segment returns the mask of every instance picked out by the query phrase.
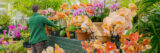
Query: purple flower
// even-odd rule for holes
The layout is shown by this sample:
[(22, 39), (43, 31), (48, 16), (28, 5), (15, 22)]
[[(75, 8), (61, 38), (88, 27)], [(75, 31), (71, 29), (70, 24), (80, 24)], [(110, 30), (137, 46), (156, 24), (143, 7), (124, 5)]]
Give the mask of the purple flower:
[(5, 41), (1, 43), (3, 44), (1, 45), (7, 45), (9, 44)]
[(11, 35), (14, 36), (15, 35), (15, 31), (11, 31)]
[(3, 30), (3, 35), (6, 35), (7, 30)]
[(23, 26), (24, 31), (25, 30), (28, 30), (28, 27), (27, 26)]
[(90, 9), (95, 10), (97, 8), (95, 7), (90, 7)]
[(115, 3), (116, 4), (114, 4), (108, 8), (111, 8), (109, 9), (115, 10), (120, 7), (119, 6), (119, 5)]
[(10, 31), (14, 30), (16, 26), (14, 25), (9, 25), (8, 27)]
[(18, 31), (16, 31), (16, 38), (20, 38), (20, 32)]
[(84, 9), (79, 9), (75, 10), (75, 12), (73, 14), (73, 16), (77, 16), (78, 15), (84, 11), (86, 10)]
[(21, 25), (19, 24), (16, 26), (19, 28), (21, 28)]
[(93, 4), (95, 8), (96, 7), (101, 8), (104, 6), (104, 2), (101, 2)]

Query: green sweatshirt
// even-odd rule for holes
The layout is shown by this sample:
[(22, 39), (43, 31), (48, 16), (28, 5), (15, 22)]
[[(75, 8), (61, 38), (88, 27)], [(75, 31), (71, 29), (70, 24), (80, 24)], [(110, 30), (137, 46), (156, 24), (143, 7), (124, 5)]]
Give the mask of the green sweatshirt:
[(33, 16), (29, 19), (28, 24), (29, 22), (30, 34), (30, 38), (29, 42), (30, 44), (34, 44), (38, 43), (42, 41), (46, 41), (47, 40), (47, 36), (45, 30), (45, 25), (55, 26), (54, 25), (54, 23), (50, 21), (44, 16), (41, 15), (37, 13), (33, 13)]

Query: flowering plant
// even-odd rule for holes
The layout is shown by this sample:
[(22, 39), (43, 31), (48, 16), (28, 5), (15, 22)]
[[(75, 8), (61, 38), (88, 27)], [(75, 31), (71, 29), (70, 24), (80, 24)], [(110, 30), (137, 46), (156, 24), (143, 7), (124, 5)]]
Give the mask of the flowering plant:
[[(27, 26), (21, 26), (19, 23), (16, 27), (16, 25), (10, 25), (8, 26), (9, 30), (8, 31), (10, 35), (10, 37), (18, 39), (20, 39), (21, 35), (20, 32), (24, 30), (28, 30)], [(4, 29), (3, 34), (6, 35), (7, 30), (5, 30)]]

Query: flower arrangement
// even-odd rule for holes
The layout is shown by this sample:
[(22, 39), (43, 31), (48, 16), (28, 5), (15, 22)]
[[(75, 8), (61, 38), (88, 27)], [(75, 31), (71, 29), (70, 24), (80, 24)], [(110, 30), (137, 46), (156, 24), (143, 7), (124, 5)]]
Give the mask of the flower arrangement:
[(121, 43), (122, 44), (118, 44), (121, 46), (116, 45), (119, 43), (113, 42), (111, 39), (111, 42), (109, 41), (105, 43), (100, 42), (99, 40), (95, 40), (88, 42), (82, 42), (81, 45), (82, 43), (82, 48), (88, 52), (88, 53), (92, 52), (87, 50), (88, 49), (94, 48), (94, 49), (92, 49), (93, 51), (95, 48), (96, 51), (98, 53), (117, 53), (121, 52), (130, 53), (139, 53), (152, 48), (151, 47), (149, 44), (150, 43), (150, 39), (145, 37), (142, 38), (143, 35), (141, 33), (140, 36), (138, 32), (132, 33), (131, 32), (128, 36), (126, 35), (125, 34), (125, 30), (128, 30), (132, 28), (132, 20), (134, 16), (135, 18), (136, 14), (136, 10), (137, 8), (135, 4), (131, 3), (130, 5), (129, 3), (129, 9), (127, 8), (121, 8), (117, 10), (115, 11), (117, 12), (113, 12), (109, 14), (109, 16), (104, 19), (103, 22), (102, 28), (104, 29), (105, 36), (120, 36), (120, 39), (119, 39)]
[[(11, 36), (10, 37), (18, 39), (20, 39), (21, 35), (20, 32), (23, 31), (28, 30), (27, 26), (22, 26), (19, 24), (17, 25), (10, 25), (8, 26), (9, 30), (8, 29), (10, 35), (11, 33)], [(4, 33), (5, 35), (6, 31), (5, 29)]]
[(102, 28), (103, 28), (105, 33), (110, 36), (113, 35), (120, 35), (124, 34), (125, 30), (127, 29), (131, 29), (132, 27), (132, 20), (134, 16), (135, 18), (136, 12), (136, 7), (137, 9), (136, 5), (131, 3), (130, 5), (129, 3), (129, 9), (127, 8), (121, 8), (115, 12), (110, 13), (109, 16), (104, 19), (103, 22)]

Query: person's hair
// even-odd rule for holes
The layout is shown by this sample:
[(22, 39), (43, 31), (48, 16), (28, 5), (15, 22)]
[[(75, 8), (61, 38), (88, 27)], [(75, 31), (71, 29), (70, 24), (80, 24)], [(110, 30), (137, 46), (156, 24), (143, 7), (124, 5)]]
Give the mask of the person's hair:
[(38, 5), (33, 5), (32, 8), (33, 12), (37, 12), (40, 8)]

